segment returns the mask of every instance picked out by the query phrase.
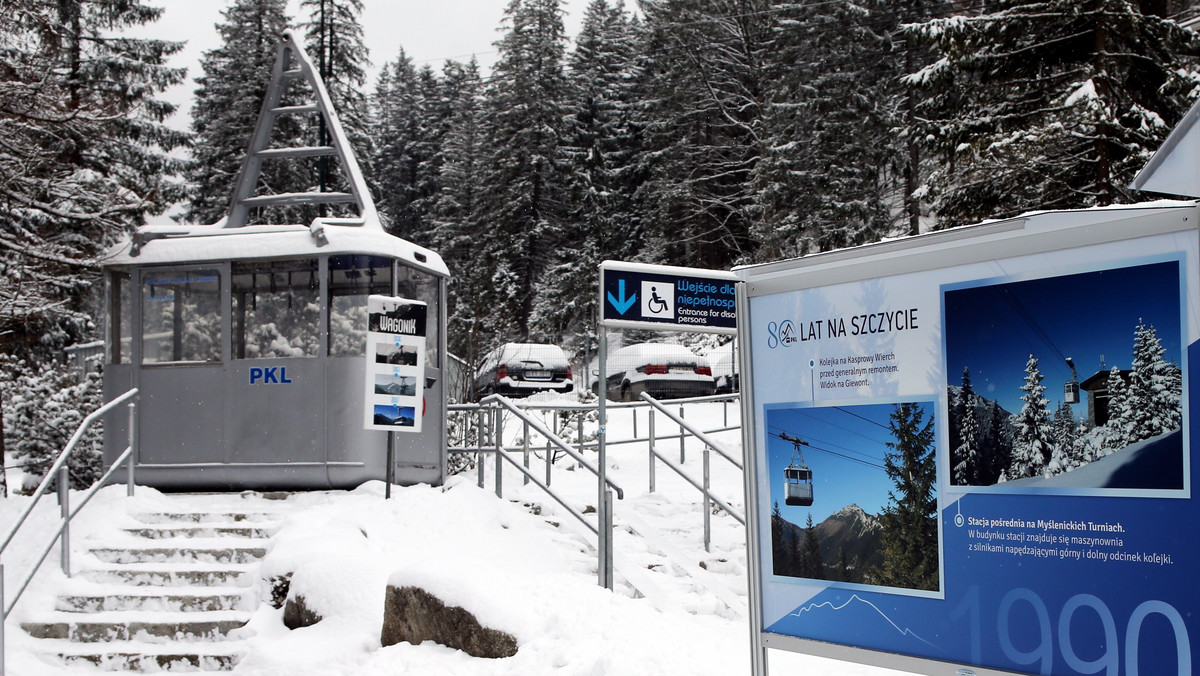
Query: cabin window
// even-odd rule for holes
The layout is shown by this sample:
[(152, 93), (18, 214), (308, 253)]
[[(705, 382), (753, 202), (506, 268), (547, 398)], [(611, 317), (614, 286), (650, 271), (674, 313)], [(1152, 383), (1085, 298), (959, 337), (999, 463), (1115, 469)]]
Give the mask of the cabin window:
[(219, 362), (221, 353), (221, 312), (219, 271), (210, 269), (158, 269), (144, 271), (142, 279), (142, 363), (190, 362)]
[(361, 356), (365, 354), (367, 324), (367, 296), (373, 294), (392, 295), (392, 258), (355, 254), (329, 257), (329, 356)]
[(241, 359), (298, 358), (319, 356), (320, 290), (317, 258), (309, 259), (263, 262), (234, 262), (231, 267), (231, 291), (233, 342), (233, 358)]
[(114, 271), (109, 274), (109, 285), (110, 323), (108, 329), (108, 362), (112, 364), (129, 363), (131, 359), (131, 348), (133, 328), (132, 323), (132, 301), (130, 277), (128, 273)]
[(397, 282), (397, 296), (404, 298), (425, 302), (427, 306), (426, 337), (426, 365), (431, 368), (440, 368), (440, 356), (438, 352), (439, 313), (440, 309), (439, 299), (439, 279), (435, 276), (407, 266), (402, 263), (398, 265)]

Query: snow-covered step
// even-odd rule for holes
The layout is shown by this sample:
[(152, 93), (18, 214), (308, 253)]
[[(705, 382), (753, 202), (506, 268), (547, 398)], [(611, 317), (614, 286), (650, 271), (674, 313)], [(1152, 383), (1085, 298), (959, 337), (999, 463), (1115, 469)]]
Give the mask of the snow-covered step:
[(244, 657), (244, 652), (226, 644), (156, 644), (139, 641), (114, 641), (101, 646), (94, 643), (84, 644), (61, 640), (47, 640), (43, 645), (48, 654), (56, 656), (65, 663), (92, 665), (106, 671), (140, 671), (145, 672), (174, 671), (229, 671)]
[(173, 525), (156, 524), (142, 527), (124, 529), (126, 533), (138, 537), (149, 539), (208, 538), (269, 539), (277, 529), (266, 525), (228, 525), (218, 524), (196, 525)]
[(102, 568), (85, 569), (76, 573), (76, 577), (93, 583), (148, 587), (190, 587), (195, 586), (226, 587), (230, 586), (247, 587), (255, 583), (247, 567), (235, 568), (215, 564), (210, 567), (203, 567), (198, 563), (192, 563), (186, 568), (170, 567), (154, 562), (140, 564), (131, 564)]
[(89, 643), (136, 640), (150, 643), (207, 642), (241, 639), (238, 632), (250, 619), (251, 613), (238, 611), (221, 611), (186, 613), (147, 613), (124, 611), (107, 611), (83, 615), (58, 611), (34, 616), (21, 624), (21, 628), (36, 639), (60, 639), (80, 643)]
[(253, 547), (231, 546), (223, 547), (209, 546), (150, 547), (136, 548), (104, 547), (91, 549), (89, 552), (105, 563), (118, 564), (156, 562), (157, 563), (191, 563), (248, 564), (257, 562), (265, 556), (267, 551), (265, 547)]
[(208, 524), (221, 523), (227, 524), (238, 523), (276, 523), (281, 518), (279, 514), (268, 512), (239, 512), (225, 511), (223, 512), (171, 512), (134, 514), (133, 517), (140, 522), (150, 524), (191, 523), (204, 523)]
[(148, 589), (140, 589), (91, 594), (81, 593), (59, 595), (55, 602), (55, 610), (76, 613), (93, 613), (109, 611), (154, 611), (188, 613), (237, 610), (238, 611), (251, 611), (258, 605), (258, 595), (249, 590), (239, 589), (228, 590), (214, 589), (201, 589), (186, 593), (175, 591), (166, 594)]

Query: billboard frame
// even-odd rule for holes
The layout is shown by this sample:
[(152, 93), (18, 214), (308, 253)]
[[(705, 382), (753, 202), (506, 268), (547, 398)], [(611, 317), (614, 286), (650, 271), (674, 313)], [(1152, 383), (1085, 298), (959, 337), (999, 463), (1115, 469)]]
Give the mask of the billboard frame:
[[(752, 675), (767, 675), (768, 648), (772, 648), (874, 666), (931, 674), (995, 676), (1017, 673), (971, 664), (942, 660), (766, 631), (764, 614), (765, 594), (763, 547), (764, 530), (762, 493), (769, 485), (760, 474), (760, 429), (765, 423), (764, 406), (756, 400), (755, 348), (756, 322), (753, 300), (761, 297), (954, 268), (1165, 235), (1181, 237), (1180, 252), (1200, 241), (1200, 207), (1194, 202), (1163, 202), (1153, 204), (1026, 214), (1021, 217), (812, 255), (807, 257), (734, 269), (743, 282), (738, 291), (741, 388), (747, 522), (747, 549)], [(1200, 339), (1195, 326), (1199, 293), (1192, 257), (1180, 270), (1188, 294), (1181, 299), (1185, 355), (1188, 342)], [(944, 516), (943, 477), (939, 469), (937, 488), (939, 523)], [(1187, 416), (1189, 389), (1200, 384), (1188, 382), (1181, 405)]]

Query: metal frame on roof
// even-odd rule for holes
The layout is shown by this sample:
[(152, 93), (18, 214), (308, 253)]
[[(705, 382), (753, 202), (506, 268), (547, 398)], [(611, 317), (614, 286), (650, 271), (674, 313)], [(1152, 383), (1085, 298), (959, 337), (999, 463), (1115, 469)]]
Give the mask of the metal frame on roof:
[[(221, 228), (239, 228), (245, 226), (252, 208), (290, 204), (354, 204), (359, 212), (360, 219), (337, 219), (339, 225), (356, 225), (383, 231), (382, 225), (358, 163), (340, 121), (333, 111), (332, 103), (324, 83), (312, 62), (290, 31), (285, 31), (281, 36), (272, 74), (245, 160), (241, 168), (228, 215)], [(337, 157), (350, 192), (311, 192), (255, 194), (264, 161), (280, 159), (331, 157)], [(277, 120), (283, 116), (319, 114), (329, 132), (329, 146), (270, 147), (271, 133)], [(297, 80), (305, 81), (312, 90), (313, 100), (298, 105), (281, 105), (288, 84)]]

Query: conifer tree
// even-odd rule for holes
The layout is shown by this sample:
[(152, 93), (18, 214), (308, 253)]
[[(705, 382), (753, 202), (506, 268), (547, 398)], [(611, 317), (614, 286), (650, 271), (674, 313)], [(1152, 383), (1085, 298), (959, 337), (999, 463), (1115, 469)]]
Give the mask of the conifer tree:
[(1139, 321), (1135, 331), (1132, 373), (1130, 379), (1129, 395), (1132, 401), (1132, 434), (1135, 440), (1148, 439), (1179, 428), (1182, 421), (1180, 368), (1164, 360), (1165, 350), (1153, 326)]
[(546, 274), (540, 280), (532, 322), (539, 336), (567, 336), (562, 345), (572, 351), (583, 353), (595, 350), (596, 276), (599, 263), (604, 259), (631, 260), (640, 254), (642, 238), (641, 215), (634, 202), (641, 177), (637, 165), (641, 126), (634, 111), (640, 81), (633, 23), (620, 3), (610, 6), (607, 0), (593, 0), (589, 5), (569, 63), (567, 100), (568, 124), (564, 138), (564, 162), (569, 163), (567, 217)]
[(806, 525), (799, 555), (799, 576), (811, 579), (825, 579), (824, 566), (811, 513), (807, 517)]
[(880, 584), (904, 588), (934, 590), (938, 588), (939, 571), (936, 502), (936, 473), (933, 420), (932, 415), (926, 420), (923, 407), (916, 403), (897, 404), (888, 421), (893, 440), (887, 443), (890, 450), (885, 456), (885, 471), (894, 484), (880, 519), (882, 528), (881, 543), (884, 553), (883, 563), (877, 572)]
[(563, 62), (566, 42), (560, 0), (510, 0), (505, 12), (506, 33), (497, 44), (499, 55), (488, 96), (487, 155), (484, 183), (487, 231), (482, 235), (492, 274), (485, 301), (492, 309), (488, 316), (493, 335), (519, 340), (529, 338), (536, 286), (549, 265), (548, 255), (562, 239), (565, 209), (567, 167), (562, 154), (566, 89)]
[(1108, 453), (1124, 448), (1135, 441), (1133, 422), (1134, 414), (1130, 388), (1118, 367), (1115, 366), (1110, 370), (1106, 385), (1108, 393), (1107, 411), (1108, 415), (1102, 445), (1103, 449)]
[[(289, 24), (285, 0), (237, 0), (221, 13), (224, 21), (216, 26), (222, 38), (222, 45), (205, 53), (200, 60), (203, 74), (196, 78), (197, 88), (191, 113), (194, 136), (191, 161), (187, 167), (188, 200), (183, 219), (195, 223), (215, 223), (227, 213), (269, 83), (278, 48), (280, 36)], [(275, 192), (301, 192), (307, 189), (310, 177), (288, 162), (266, 162), (262, 169), (262, 181)], [(279, 145), (301, 145), (302, 126), (293, 118), (284, 117), (277, 120), (273, 141)], [(294, 210), (273, 209), (256, 214), (256, 219), (267, 222), (297, 222), (301, 215)]]
[(1048, 401), (1044, 396), (1045, 388), (1042, 384), (1043, 377), (1038, 366), (1038, 359), (1031, 354), (1025, 368), (1025, 381), (1021, 388), (1024, 393), (1021, 398), (1023, 405), (1017, 416), (1017, 427), (1012, 458), (1007, 474), (1008, 479), (1042, 476), (1049, 461), (1052, 450), (1049, 413), (1047, 407)]
[(426, 205), (420, 205), (422, 189), (420, 174), (423, 165), (430, 161), (435, 151), (435, 140), (430, 138), (431, 128), (428, 109), (432, 102), (427, 99), (428, 94), (410, 58), (401, 50), (396, 59), (384, 65), (380, 73), (373, 98), (375, 153), (372, 163), (373, 179), (378, 197), (377, 206), (387, 229), (395, 235), (423, 245), (430, 245), (424, 209)]
[(54, 3), (31, 0), (13, 0), (4, 5), (4, 21), (0, 23), (0, 185), (0, 351), (29, 358), (31, 364), (39, 363), (64, 345), (87, 338), (94, 328), (87, 301), (95, 293), (99, 255), (148, 214), (162, 212), (182, 195), (174, 178), (181, 164), (168, 154), (185, 143), (186, 136), (162, 124), (175, 107), (158, 98), (166, 88), (181, 82), (185, 71), (167, 66), (167, 59), (182, 47), (181, 43), (127, 36), (127, 30), (157, 21), (163, 10), (138, 0), (117, 1), (81, 0)]
[[(300, 10), (305, 17), (302, 25), (305, 48), (320, 72), (332, 104), (365, 176), (373, 176), (370, 163), (373, 156), (370, 129), (370, 111), (366, 90), (366, 69), (370, 63), (368, 50), (363, 41), (362, 17), (363, 7), (362, 0), (300, 0)], [(328, 157), (321, 157), (312, 183), (326, 191), (345, 190), (341, 174)], [(307, 131), (312, 145), (328, 145), (329, 130), (325, 129), (322, 119)]]
[(957, 445), (951, 457), (952, 461), (953, 482), (957, 485), (979, 485), (981, 464), (979, 441), (980, 432), (976, 411), (975, 395), (972, 389), (968, 367), (963, 367), (962, 386), (955, 407), (954, 414), (957, 421)]
[(760, 147), (764, 153), (755, 170), (761, 208), (753, 230), (762, 247), (758, 259), (770, 260), (869, 242), (890, 233), (895, 220), (893, 205), (903, 187), (898, 183), (904, 150), (893, 130), (900, 126), (895, 101), (903, 61), (892, 38), (901, 16), (886, 0), (836, 0), (818, 3), (780, 3), (772, 8), (777, 18), (772, 25), (769, 50), (764, 56), (764, 106)]
[(943, 165), (927, 185), (942, 225), (953, 225), (1015, 214), (1028, 209), (1057, 209), (1130, 202), (1129, 183), (1187, 109), (1195, 95), (1200, 36), (1170, 20), (1141, 11), (1142, 4), (1128, 0), (999, 0), (986, 4), (986, 14), (933, 19), (907, 28), (906, 38), (934, 45), (940, 57), (908, 79), (924, 96), (917, 110), (917, 135), (929, 141), (929, 149), (943, 158)]
[(761, 155), (761, 119), (764, 67), (772, 21), (770, 0), (645, 0), (638, 4), (645, 18), (648, 92), (644, 105), (648, 111), (645, 159), (649, 176), (641, 192), (640, 203), (647, 217), (646, 257), (649, 262), (668, 262), (718, 269), (751, 260), (758, 245), (750, 231), (757, 208), (756, 189), (751, 179)]

